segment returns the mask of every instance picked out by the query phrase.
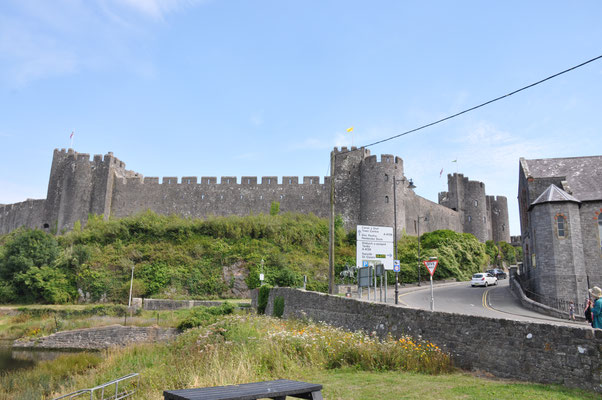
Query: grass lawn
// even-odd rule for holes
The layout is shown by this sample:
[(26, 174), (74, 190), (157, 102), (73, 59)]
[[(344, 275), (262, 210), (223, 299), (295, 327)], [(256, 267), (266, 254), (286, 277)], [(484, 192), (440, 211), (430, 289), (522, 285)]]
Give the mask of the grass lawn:
[(408, 372), (385, 372), (359, 371), (351, 369), (343, 369), (327, 371), (309, 371), (292, 378), (324, 385), (323, 395), (325, 399), (332, 400), (418, 399), (451, 399), (528, 399), (532, 400), (577, 399), (600, 399), (600, 395), (575, 389), (570, 389), (555, 385), (541, 385), (510, 381), (494, 380), (477, 377), (467, 373), (461, 373), (443, 374), (435, 376)]
[[(164, 316), (163, 321), (172, 323), (185, 317), (193, 326), (171, 343), (143, 344), (92, 354), (88, 353), (68, 354), (52, 361), (41, 362), (32, 368), (0, 375), (0, 400), (51, 399), (78, 389), (89, 388), (133, 372), (139, 372), (141, 377), (137, 395), (132, 399), (163, 400), (163, 390), (224, 385), (278, 379), (292, 379), (322, 384), (324, 399), (366, 400), (381, 399), (600, 399), (599, 394), (553, 385), (543, 385), (483, 378), (454, 369), (448, 356), (434, 344), (409, 337), (383, 340), (361, 333), (354, 333), (307, 321), (293, 321), (247, 314), (221, 316), (209, 313), (201, 314), (193, 309)], [(22, 330), (30, 329), (41, 321), (51, 326), (54, 320), (45, 314), (41, 319), (33, 317), (23, 322)], [(152, 315), (140, 315), (140, 319), (153, 319)], [(78, 319), (63, 323), (76, 325)]]

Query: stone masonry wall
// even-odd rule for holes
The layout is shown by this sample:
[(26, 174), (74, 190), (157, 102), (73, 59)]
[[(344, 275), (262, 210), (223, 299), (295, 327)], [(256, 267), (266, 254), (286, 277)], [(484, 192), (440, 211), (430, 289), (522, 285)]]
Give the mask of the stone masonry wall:
[(298, 177), (283, 177), (280, 184), (277, 177), (263, 177), (259, 184), (256, 177), (242, 177), (239, 184), (236, 177), (222, 177), (219, 185), (216, 177), (202, 177), (200, 182), (194, 177), (184, 177), (180, 180), (175, 177), (165, 177), (160, 184), (158, 178), (128, 178), (115, 180), (111, 209), (111, 216), (120, 218), (150, 209), (156, 213), (165, 215), (176, 214), (186, 217), (203, 217), (211, 215), (222, 216), (230, 215), (269, 214), (272, 201), (279, 202), (281, 212), (312, 213), (321, 217), (327, 217), (330, 188), (326, 183), (321, 184), (318, 176), (305, 177), (302, 183), (298, 183)]
[(113, 325), (103, 327), (82, 329), (60, 332), (39, 339), (20, 341), (16, 341), (12, 347), (19, 348), (51, 349), (64, 350), (100, 350), (115, 346), (125, 346), (133, 343), (165, 341), (175, 337), (179, 331), (174, 328), (144, 327)]
[(22, 226), (30, 228), (43, 228), (42, 222), (46, 200), (26, 200), (26, 201), (18, 203), (6, 205), (0, 205), (0, 234), (5, 234)]
[(134, 298), (133, 301), (134, 306), (142, 307), (145, 310), (173, 310), (187, 308), (191, 308), (199, 306), (204, 306), (208, 307), (215, 306), (220, 306), (225, 302), (219, 301), (210, 301), (188, 300), (153, 299), (148, 299)]
[(274, 288), (270, 293), (266, 314), (272, 315), (274, 298), (279, 295), (285, 299), (284, 318), (309, 318), (353, 331), (376, 332), (381, 338), (389, 333), (396, 337), (404, 335), (419, 336), (434, 343), (451, 354), (455, 365), (463, 369), (485, 371), (497, 377), (544, 383), (552, 383), (594, 391), (602, 393), (602, 330), (535, 323), (412, 309), (286, 288)]

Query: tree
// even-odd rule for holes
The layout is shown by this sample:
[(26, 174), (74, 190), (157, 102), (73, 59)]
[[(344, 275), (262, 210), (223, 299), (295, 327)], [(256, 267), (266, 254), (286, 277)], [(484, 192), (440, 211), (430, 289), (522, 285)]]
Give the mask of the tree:
[(0, 277), (7, 281), (12, 281), (17, 274), (26, 272), (34, 266), (39, 267), (51, 265), (59, 254), (59, 247), (57, 242), (54, 237), (40, 230), (17, 230), (11, 236), (6, 243), (3, 255), (0, 261)]

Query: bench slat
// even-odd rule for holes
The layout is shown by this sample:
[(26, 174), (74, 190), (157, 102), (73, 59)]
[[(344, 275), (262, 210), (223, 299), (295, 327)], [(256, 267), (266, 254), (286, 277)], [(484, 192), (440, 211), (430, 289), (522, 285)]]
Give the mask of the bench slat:
[(258, 382), (236, 385), (222, 386), (168, 391), (164, 391), (164, 400), (252, 400), (264, 398), (273, 398), (299, 395), (303, 398), (311, 398), (312, 392), (320, 392), (322, 389), (322, 385), (282, 379), (273, 381)]

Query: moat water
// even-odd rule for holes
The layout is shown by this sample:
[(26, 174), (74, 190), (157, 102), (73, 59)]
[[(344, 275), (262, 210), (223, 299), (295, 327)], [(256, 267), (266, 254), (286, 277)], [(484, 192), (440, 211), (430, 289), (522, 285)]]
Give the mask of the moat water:
[(33, 367), (38, 361), (51, 360), (65, 353), (54, 351), (37, 351), (16, 349), (12, 349), (11, 345), (11, 341), (0, 341), (0, 374), (4, 373)]

